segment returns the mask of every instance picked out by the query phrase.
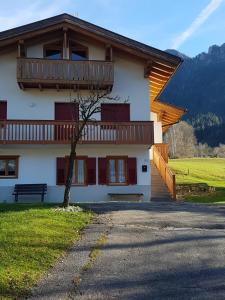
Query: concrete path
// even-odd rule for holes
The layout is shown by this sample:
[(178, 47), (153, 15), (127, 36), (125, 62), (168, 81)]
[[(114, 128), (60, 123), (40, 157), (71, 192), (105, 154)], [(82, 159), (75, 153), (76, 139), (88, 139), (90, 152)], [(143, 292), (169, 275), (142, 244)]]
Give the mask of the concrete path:
[[(134, 300), (181, 299), (225, 299), (225, 207), (221, 207), (185, 204), (168, 203), (117, 204), (95, 205), (88, 206), (98, 212), (106, 222), (100, 222), (98, 230), (104, 233), (107, 237), (96, 256), (96, 260), (87, 269), (81, 268), (79, 278), (68, 291), (65, 298), (57, 298), (57, 293), (52, 297), (48, 293), (48, 299), (106, 300), (111, 299)], [(86, 251), (90, 247), (84, 245), (79, 251)], [(77, 275), (74, 269), (73, 277)]]

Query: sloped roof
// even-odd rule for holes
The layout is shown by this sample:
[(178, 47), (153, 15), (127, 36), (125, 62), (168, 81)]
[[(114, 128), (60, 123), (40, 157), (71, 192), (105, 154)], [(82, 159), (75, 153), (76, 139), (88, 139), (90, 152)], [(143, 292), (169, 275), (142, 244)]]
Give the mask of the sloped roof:
[(48, 27), (64, 23), (70, 24), (83, 29), (87, 31), (95, 34), (112, 40), (125, 46), (133, 48), (147, 55), (153, 56), (159, 59), (162, 59), (171, 63), (171, 64), (178, 65), (181, 63), (182, 59), (178, 57), (168, 53), (147, 45), (126, 37), (111, 31), (78, 18), (73, 16), (69, 14), (64, 13), (59, 15), (42, 20), (18, 27), (4, 31), (0, 32), (0, 47), (4, 44), (10, 43), (10, 40), (15, 39), (22, 39), (23, 36), (32, 32), (39, 31), (44, 29)]

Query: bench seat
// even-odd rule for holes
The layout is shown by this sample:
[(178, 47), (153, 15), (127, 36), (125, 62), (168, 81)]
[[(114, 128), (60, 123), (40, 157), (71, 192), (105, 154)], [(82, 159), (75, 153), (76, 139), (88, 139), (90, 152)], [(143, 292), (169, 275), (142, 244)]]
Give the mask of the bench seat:
[(110, 195), (110, 200), (115, 201), (140, 201), (140, 200), (143, 196), (145, 194), (141, 193), (108, 193), (109, 197)]
[(15, 202), (18, 202), (18, 196), (21, 195), (39, 195), (41, 196), (41, 200), (43, 203), (44, 199), (44, 196), (47, 192), (47, 184), (16, 184), (14, 188), (14, 190), (13, 194), (15, 197)]

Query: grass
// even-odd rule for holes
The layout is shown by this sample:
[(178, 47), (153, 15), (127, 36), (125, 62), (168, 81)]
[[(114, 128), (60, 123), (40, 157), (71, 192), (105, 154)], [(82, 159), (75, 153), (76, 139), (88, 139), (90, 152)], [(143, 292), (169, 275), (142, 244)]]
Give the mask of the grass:
[(5, 204), (0, 204), (0, 299), (18, 299), (18, 297), (24, 297), (47, 269), (54, 264), (57, 259), (79, 238), (81, 230), (92, 220), (92, 212), (63, 212), (54, 210), (51, 205)]
[(225, 159), (215, 158), (193, 158), (191, 159), (178, 159), (170, 160), (169, 164), (171, 168), (176, 174), (176, 180), (177, 184), (205, 183), (216, 188), (216, 191), (212, 193), (208, 193), (200, 195), (186, 195), (185, 198), (187, 201), (194, 202), (204, 203), (221, 204), (225, 204)]
[(106, 244), (107, 240), (107, 236), (104, 234), (100, 236), (100, 237), (96, 243), (96, 245), (92, 248), (90, 253), (89, 256), (89, 261), (83, 266), (82, 270), (85, 271), (86, 271), (92, 267), (98, 256), (100, 252), (101, 247), (105, 244)]

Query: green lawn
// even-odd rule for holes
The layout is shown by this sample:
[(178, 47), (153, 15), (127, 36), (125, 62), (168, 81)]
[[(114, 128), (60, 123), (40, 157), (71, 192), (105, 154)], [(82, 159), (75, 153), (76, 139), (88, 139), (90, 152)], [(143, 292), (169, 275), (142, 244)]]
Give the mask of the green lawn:
[(56, 211), (49, 205), (8, 204), (0, 204), (0, 299), (16, 299), (24, 296), (37, 281), (40, 277), (56, 260), (67, 249), (79, 238), (80, 232), (92, 219), (92, 212), (66, 212)]
[(176, 174), (176, 180), (178, 184), (197, 183), (205, 183), (216, 188), (216, 192), (204, 195), (189, 195), (185, 196), (186, 200), (194, 202), (209, 203), (221, 204), (221, 203), (225, 204), (225, 159), (215, 158), (194, 158), (192, 159), (178, 159), (170, 160), (169, 164), (171, 168)]

